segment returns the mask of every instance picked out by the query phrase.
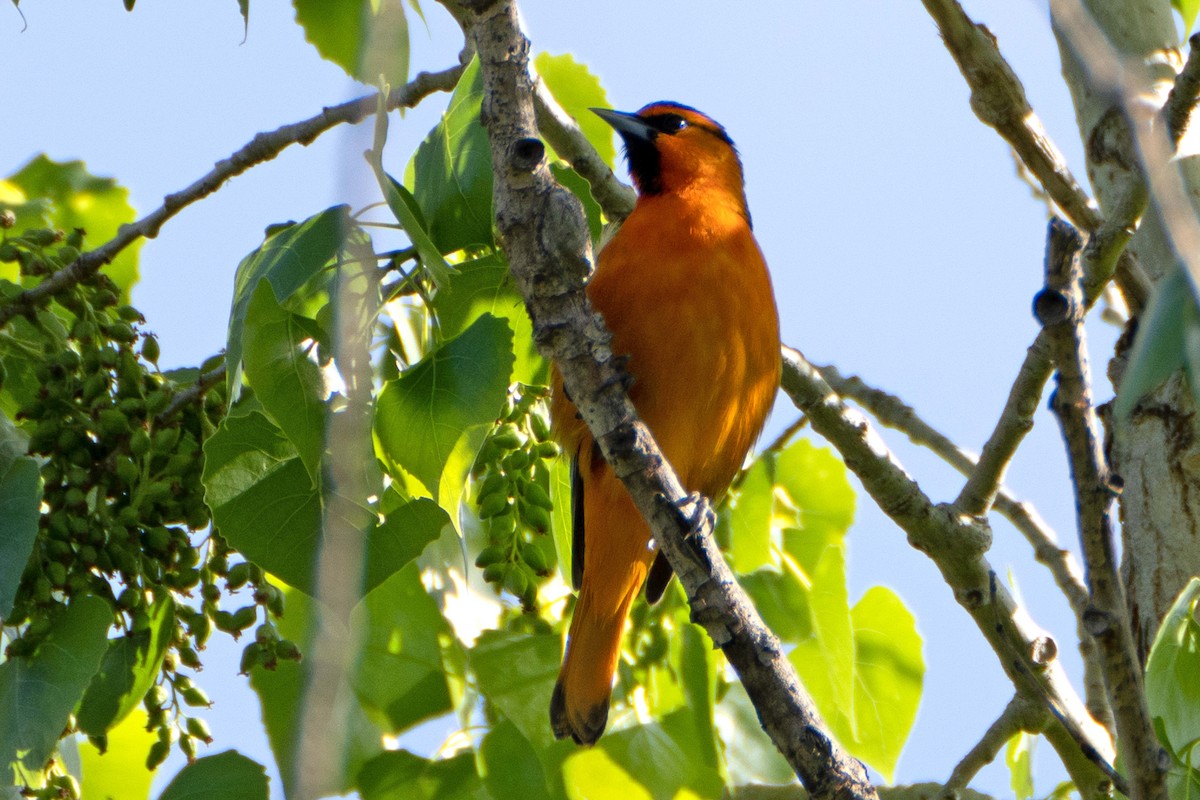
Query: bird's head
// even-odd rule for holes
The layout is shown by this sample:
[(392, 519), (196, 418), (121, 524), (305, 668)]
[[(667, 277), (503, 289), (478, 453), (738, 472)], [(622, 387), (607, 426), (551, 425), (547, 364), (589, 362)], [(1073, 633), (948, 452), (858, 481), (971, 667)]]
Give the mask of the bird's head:
[(728, 191), (744, 203), (743, 169), (736, 148), (723, 127), (708, 116), (688, 106), (670, 102), (654, 102), (633, 113), (593, 108), (594, 112), (614, 128), (623, 140), (631, 174), (640, 194), (651, 195), (680, 191), (692, 187)]

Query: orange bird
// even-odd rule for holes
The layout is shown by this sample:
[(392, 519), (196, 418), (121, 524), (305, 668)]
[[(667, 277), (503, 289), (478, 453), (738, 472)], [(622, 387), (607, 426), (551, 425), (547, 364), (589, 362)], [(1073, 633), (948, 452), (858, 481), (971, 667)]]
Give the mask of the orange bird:
[[(718, 499), (725, 492), (762, 429), (777, 390), (781, 368), (778, 318), (768, 270), (752, 231), (739, 156), (724, 128), (697, 110), (677, 103), (657, 102), (631, 113), (592, 109), (620, 134), (639, 198), (632, 213), (600, 253), (586, 292), (613, 334), (612, 353), (629, 357), (630, 398), (687, 490)], [(564, 660), (550, 706), (554, 736), (592, 745), (605, 730), (613, 679), (628, 611), (644, 582), (649, 602), (660, 599), (673, 573), (625, 489), (611, 471), (566, 394), (556, 369), (551, 411), (557, 438), (572, 459), (573, 543), (573, 582), (579, 591)]]

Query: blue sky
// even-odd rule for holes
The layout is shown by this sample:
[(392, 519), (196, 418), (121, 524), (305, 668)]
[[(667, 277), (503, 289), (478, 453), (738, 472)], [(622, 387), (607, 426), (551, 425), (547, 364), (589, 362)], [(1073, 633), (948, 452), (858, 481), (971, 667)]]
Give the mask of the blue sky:
[[(755, 228), (774, 276), (785, 342), (899, 395), (965, 448), (976, 450), (987, 437), (1036, 328), (1029, 305), (1041, 282), (1046, 210), (1018, 178), (1007, 145), (972, 116), (963, 81), (919, 2), (821, 2), (734, 4), (672, 0), (579, 6), (554, 0), (527, 0), (521, 8), (536, 51), (571, 52), (600, 76), (613, 107), (632, 110), (652, 100), (672, 99), (696, 106), (724, 124), (742, 152)], [(142, 215), (260, 132), (307, 116), (365, 91), (307, 45), (286, 3), (252, 3), (248, 38), (234, 2), (143, 2), (129, 15), (117, 0), (79, 4), (24, 1), (27, 30), (13, 7), (0, 4), (0, 71), (5, 77), (5, 121), (0, 127), (0, 174), (11, 173), (39, 151), (59, 160), (82, 158), (94, 174), (117, 177)], [(371, 133), (361, 126), (337, 131), (232, 181), (213, 197), (185, 210), (141, 250), (141, 281), (133, 297), (161, 339), (163, 367), (195, 364), (223, 346), (234, 267), (260, 240), (267, 223), (303, 218), (339, 201), (361, 206), (376, 200), (374, 182), (361, 156)], [(898, 769), (897, 781), (942, 780), (1004, 706), (1012, 691), (990, 650), (926, 558), (860, 492), (858, 517), (849, 539), (852, 596), (879, 582), (894, 587), (915, 611), (926, 643), (926, 692), (912, 738)], [(1049, 131), (1082, 177), (1082, 154), (1044, 3), (1027, 0), (974, 0), (966, 9), (995, 32)], [(1074, 515), (1057, 427), (1044, 410), (1010, 472), (1009, 484), (1020, 497), (1033, 501), (1066, 545), (1075, 545)], [(238, 648), (217, 635), (203, 677), (217, 703), (210, 716), (217, 742), (268, 760), (254, 697), (236, 675)], [(1002, 573), (1011, 567), (1035, 620), (1055, 634), (1071, 675), (1079, 675), (1070, 612), (1017, 533), (997, 522), (991, 562)], [(440, 69), (454, 63), (462, 40), (441, 7), (426, 2), (429, 29), (414, 24), (412, 69)], [(392, 123), (388, 167), (397, 174), (445, 105), (437, 97)], [(888, 434), (901, 459), (935, 500), (953, 500), (962, 481), (933, 457)], [(1100, 400), (1112, 396), (1102, 370), (1116, 330), (1096, 321), (1092, 343)], [(1003, 796), (1009, 794), (1007, 771), (995, 764), (982, 773), (975, 787)], [(1044, 795), (1061, 776), (1051, 750), (1043, 746), (1037, 788)], [(778, 406), (772, 429), (778, 431), (797, 415), (786, 403)]]

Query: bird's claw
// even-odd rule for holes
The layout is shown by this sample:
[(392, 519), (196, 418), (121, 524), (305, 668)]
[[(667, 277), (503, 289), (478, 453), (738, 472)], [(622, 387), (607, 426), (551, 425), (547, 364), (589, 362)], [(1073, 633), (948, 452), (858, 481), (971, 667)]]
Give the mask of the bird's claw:
[(694, 492), (672, 501), (659, 494), (659, 501), (667, 506), (676, 517), (679, 527), (685, 531), (684, 538), (695, 554), (706, 562), (708, 558), (701, 536), (702, 532), (714, 530), (716, 523), (716, 515), (708, 498), (700, 493)]

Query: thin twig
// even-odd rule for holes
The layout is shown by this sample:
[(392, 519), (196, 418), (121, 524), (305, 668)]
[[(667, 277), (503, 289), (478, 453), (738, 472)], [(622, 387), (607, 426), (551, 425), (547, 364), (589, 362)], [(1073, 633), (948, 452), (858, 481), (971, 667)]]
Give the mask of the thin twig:
[(1184, 66), (1177, 76), (1163, 109), (1163, 113), (1172, 142), (1177, 145), (1187, 130), (1190, 118), (1200, 96), (1200, 32), (1189, 38), (1189, 54)]
[(1126, 603), (1116, 563), (1112, 514), (1116, 493), (1105, 459), (1099, 423), (1092, 401), (1080, 277), (1075, 256), (1080, 247), (1080, 237), (1063, 221), (1056, 219), (1051, 222), (1046, 262), (1046, 285), (1034, 305), (1049, 337), (1058, 371), (1057, 386), (1051, 405), (1060, 423), (1067, 447), (1076, 494), (1079, 529), (1092, 601), (1086, 617), (1087, 628), (1098, 644), (1106, 683), (1134, 800), (1167, 797), (1165, 777), (1169, 761), (1158, 742), (1150, 721)]
[(226, 365), (222, 365), (200, 375), (195, 382), (174, 395), (169, 403), (156, 417), (156, 422), (163, 422), (167, 420), (184, 407), (202, 398), (214, 386), (224, 381), (226, 374)]
[(947, 780), (940, 796), (944, 798), (958, 797), (982, 768), (991, 763), (1012, 737), (1022, 732), (1039, 733), (1049, 721), (1049, 714), (1042, 704), (1024, 695), (1017, 693), (976, 744), (958, 763)]
[(1057, 719), (1046, 733), (1084, 797), (1100, 796), (1111, 787), (1114, 753), (1110, 735), (1091, 718), (1067, 678), (1050, 637), (1037, 627), (1025, 610), (999, 581), (985, 556), (991, 537), (983, 519), (961, 514), (951, 506), (934, 504), (900, 465), (865, 419), (846, 405), (799, 352), (785, 346), (782, 388), (808, 417), (814, 430), (832, 443), (881, 509), (906, 532), (911, 546), (927, 555), (937, 565), (959, 603), (971, 616), (995, 652), (1017, 691), (1033, 697), (1046, 698)]
[[(308, 119), (259, 134), (230, 156), (218, 162), (210, 172), (183, 190), (165, 197), (162, 206), (136, 222), (121, 226), (114, 238), (96, 249), (83, 254), (73, 262), (33, 287), (0, 303), (0, 328), (14, 316), (34, 309), (54, 295), (88, 278), (139, 239), (156, 237), (163, 225), (185, 207), (215, 192), (228, 180), (259, 164), (273, 159), (292, 144), (307, 145), (332, 128), (345, 123), (356, 124), (375, 111), (378, 95), (369, 95), (328, 108)], [(411, 82), (393, 91), (388, 97), (387, 108), (412, 107), (432, 93), (453, 89), (464, 67), (457, 66), (437, 73), (420, 72)]]

